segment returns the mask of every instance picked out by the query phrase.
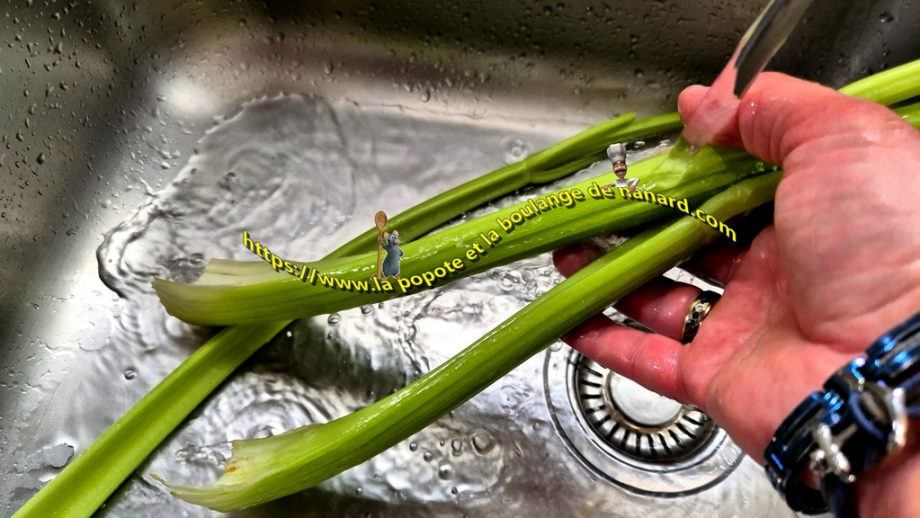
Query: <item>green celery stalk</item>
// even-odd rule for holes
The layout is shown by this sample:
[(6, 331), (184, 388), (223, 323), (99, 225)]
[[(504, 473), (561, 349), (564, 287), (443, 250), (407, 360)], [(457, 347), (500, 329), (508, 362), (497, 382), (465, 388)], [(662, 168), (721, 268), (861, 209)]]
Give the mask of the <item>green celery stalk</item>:
[[(666, 271), (720, 234), (706, 224), (689, 217), (683, 217), (670, 224), (656, 227), (628, 240), (553, 288), (460, 353), (405, 388), (367, 407), (325, 424), (308, 426), (269, 438), (234, 441), (232, 456), (223, 475), (212, 485), (200, 487), (166, 484), (178, 498), (224, 512), (257, 505), (307, 488), (361, 463), (412, 435), (477, 394), (524, 361), (545, 348), (578, 323), (595, 314), (638, 287)], [(701, 209), (723, 221), (771, 201), (782, 173), (775, 172), (738, 183), (706, 202)]]
[[(513, 212), (528, 206), (526, 202), (480, 217), (401, 246), (405, 254), (400, 269), (404, 281), (460, 258), (467, 266), (445, 279), (451, 281), (594, 236), (626, 229), (674, 214), (675, 209), (626, 199), (594, 199), (586, 194), (586, 199), (568, 207), (558, 207), (533, 217), (507, 233), (496, 223), (496, 218), (508, 219)], [(376, 267), (376, 253), (370, 253), (343, 259), (324, 271), (317, 266), (318, 272), (340, 279), (362, 280), (368, 288), (351, 291), (329, 288), (318, 282), (314, 285), (289, 274), (274, 272), (268, 263), (256, 268), (247, 262), (238, 265), (247, 271), (261, 268), (262, 272), (254, 275), (218, 274), (205, 268), (207, 282), (190, 284), (154, 279), (154, 288), (169, 313), (189, 323), (208, 325), (248, 324), (281, 318), (299, 318), (338, 311), (414, 293), (421, 289), (402, 290), (394, 279), (394, 290), (371, 292), (375, 285), (370, 279)], [(640, 186), (653, 187), (654, 193), (672, 197), (679, 201), (687, 198), (692, 211), (702, 201), (741, 179), (764, 173), (762, 163), (741, 151), (706, 147), (688, 160), (676, 160), (665, 154), (631, 165), (631, 176), (641, 179)], [(602, 185), (616, 178), (611, 173), (561, 190), (587, 192), (592, 183)], [(473, 243), (477, 243), (487, 251), (474, 262), (464, 256)], [(480, 236), (494, 230), (501, 239), (491, 249)], [(234, 270), (230, 261), (216, 263), (223, 271)]]
[(912, 125), (916, 128), (920, 128), (920, 103), (917, 103), (893, 110), (897, 113), (908, 123)]
[(920, 60), (916, 60), (883, 72), (878, 73), (843, 87), (839, 91), (845, 94), (866, 99), (889, 106), (920, 96)]
[(37, 494), (15, 513), (15, 517), (66, 518), (91, 516), (105, 500), (144, 460), (225, 378), (265, 343), (288, 325), (287, 321), (224, 329), (195, 352), (83, 452)]
[[(675, 131), (681, 128), (681, 121), (677, 113), (656, 116), (633, 122), (634, 114), (630, 113), (588, 129), (551, 147), (529, 156), (520, 162), (499, 169), (489, 174), (461, 185), (407, 210), (388, 221), (388, 227), (399, 229), (402, 241), (411, 241), (442, 224), (480, 205), (529, 185), (547, 183), (577, 172), (606, 157), (605, 150), (610, 143), (630, 140)], [(330, 254), (327, 258), (334, 258), (376, 251), (378, 230), (373, 227)]]

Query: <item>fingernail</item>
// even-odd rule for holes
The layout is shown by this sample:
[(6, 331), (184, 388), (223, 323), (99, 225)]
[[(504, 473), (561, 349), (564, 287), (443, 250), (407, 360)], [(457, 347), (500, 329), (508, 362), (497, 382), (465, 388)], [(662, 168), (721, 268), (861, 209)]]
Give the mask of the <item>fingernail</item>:
[[(702, 85), (696, 84), (687, 87), (680, 95), (682, 96), (688, 93), (692, 93), (698, 90), (705, 90), (709, 87)], [(678, 102), (678, 111), (679, 115), (683, 118), (684, 114), (682, 103)]]

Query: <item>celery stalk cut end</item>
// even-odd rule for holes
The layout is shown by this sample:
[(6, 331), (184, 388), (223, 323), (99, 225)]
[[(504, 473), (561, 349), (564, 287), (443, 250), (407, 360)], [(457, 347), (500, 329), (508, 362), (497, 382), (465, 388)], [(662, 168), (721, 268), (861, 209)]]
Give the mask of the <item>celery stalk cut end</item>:
[[(274, 475), (282, 474), (293, 468), (285, 453), (294, 449), (301, 458), (309, 458), (309, 453), (330, 442), (329, 434), (338, 435), (328, 423), (307, 425), (275, 436), (259, 439), (237, 440), (232, 442), (232, 453), (223, 474), (212, 485), (202, 486), (193, 486), (170, 483), (158, 475), (150, 475), (156, 480), (168, 488), (173, 496), (185, 501), (220, 511), (228, 511), (257, 504), (262, 498), (250, 496), (242, 505), (238, 499), (242, 495), (259, 495), (274, 498), (278, 496), (264, 490), (263, 484), (272, 485), (268, 480)], [(319, 481), (329, 477), (324, 475)]]

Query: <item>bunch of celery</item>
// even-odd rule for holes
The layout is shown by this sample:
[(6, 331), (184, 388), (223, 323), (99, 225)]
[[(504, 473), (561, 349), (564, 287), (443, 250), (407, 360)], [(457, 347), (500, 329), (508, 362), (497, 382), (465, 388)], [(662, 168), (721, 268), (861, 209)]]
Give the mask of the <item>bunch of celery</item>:
[[(212, 486), (199, 488), (175, 486), (178, 497), (223, 511), (250, 506), (311, 486), (365, 460), (405, 438), (462, 403), (556, 339), (569, 328), (679, 262), (716, 235), (713, 229), (690, 218), (681, 218), (640, 233), (549, 292), (452, 359), (404, 389), (353, 414), (331, 422), (264, 439), (234, 442), (233, 456), (224, 475)], [(88, 516), (184, 417), (247, 357), (290, 322), (276, 322), (279, 307), (263, 312), (258, 306), (276, 304), (291, 308), (281, 318), (294, 318), (352, 307), (399, 294), (362, 294), (316, 289), (281, 274), (223, 262), (212, 267), (203, 283), (186, 286), (158, 281), (157, 289), (169, 311), (191, 322), (217, 324), (258, 323), (225, 329), (189, 358), (18, 512), (16, 516)], [(688, 160), (660, 157), (630, 171), (657, 192), (697, 202), (708, 199), (701, 209), (723, 221), (770, 200), (781, 174), (736, 151), (706, 149)], [(674, 214), (654, 205), (616, 200), (617, 205), (592, 202), (544, 214), (514, 231), (464, 274), (470, 274), (591, 236), (646, 223)], [(516, 177), (512, 190), (531, 182), (548, 181), (600, 159), (607, 143), (676, 128), (677, 117), (670, 115), (644, 122), (612, 121), (603, 131), (592, 129), (517, 164), (492, 173), (501, 185)], [(487, 180), (480, 178), (391, 220), (407, 238), (415, 237), (499, 193)], [(412, 242), (403, 267), (410, 276), (459, 255), (473, 235), (491, 229), (499, 212)], [(843, 91), (890, 105), (920, 94), (920, 61), (876, 75)], [(333, 275), (367, 277), (370, 270), (369, 252), (376, 244), (372, 230), (313, 265)], [(918, 105), (901, 109), (902, 115), (916, 125), (920, 117)]]
[[(405, 388), (356, 412), (325, 424), (308, 426), (266, 439), (234, 441), (232, 456), (223, 475), (211, 486), (195, 487), (167, 484), (180, 499), (223, 511), (244, 508), (294, 493), (359, 464), (410, 436), (483, 390), (509, 371), (552, 343), (563, 333), (641, 285), (669, 269), (719, 234), (704, 223), (685, 217), (645, 231), (631, 238), (561, 283), (452, 358)], [(726, 219), (770, 201), (781, 176), (781, 172), (772, 172), (734, 185), (705, 203), (702, 209), (720, 219)]]
[[(401, 245), (405, 254), (399, 270), (403, 279), (431, 270), (455, 258), (462, 258), (473, 242), (485, 245), (479, 235), (494, 230), (502, 239), (474, 262), (467, 261), (465, 268), (450, 277), (456, 279), (591, 237), (629, 228), (675, 214), (671, 208), (622, 198), (594, 199), (590, 197), (569, 207), (549, 210), (507, 232), (500, 228), (495, 218), (509, 218), (511, 213), (526, 206), (526, 202), (476, 218), (429, 236)], [(341, 291), (305, 282), (294, 276), (275, 271), (265, 262), (211, 261), (198, 281), (188, 284), (157, 279), (154, 288), (169, 313), (189, 323), (208, 325), (246, 324), (280, 318), (297, 318), (342, 310), (416, 292), (397, 288), (390, 292)], [(690, 160), (676, 160), (665, 154), (634, 164), (630, 170), (631, 176), (639, 178), (644, 186), (654, 186), (654, 193), (688, 199), (692, 208), (737, 181), (763, 173), (763, 164), (740, 151), (704, 148)], [(327, 275), (343, 279), (369, 279), (376, 268), (376, 252), (304, 264)], [(603, 185), (616, 179), (611, 173), (562, 189), (586, 191), (592, 183)]]
[[(175, 428), (240, 365), (292, 321), (288, 320), (236, 326), (224, 329), (202, 346), (147, 394), (17, 512), (16, 517), (89, 517)], [(405, 240), (420, 236), (455, 217), (492, 199), (529, 185), (549, 182), (578, 171), (604, 157), (604, 147), (610, 142), (637, 139), (680, 129), (680, 120), (676, 113), (635, 121), (635, 114), (628, 114), (590, 128), (560, 143), (455, 188), (406, 211), (390, 220), (389, 224), (399, 228)], [(325, 258), (329, 260), (376, 249), (376, 231), (372, 230), (347, 243)]]

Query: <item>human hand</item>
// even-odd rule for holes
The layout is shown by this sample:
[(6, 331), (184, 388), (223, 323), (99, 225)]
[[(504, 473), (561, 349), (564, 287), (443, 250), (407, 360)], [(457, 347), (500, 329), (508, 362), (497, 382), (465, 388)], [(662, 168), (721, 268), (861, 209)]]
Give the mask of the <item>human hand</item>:
[[(920, 133), (884, 107), (780, 74), (764, 73), (742, 99), (731, 123), (716, 133), (714, 144), (743, 148), (767, 162), (783, 166), (784, 176), (776, 192), (773, 223), (759, 234), (747, 249), (733, 244), (719, 244), (700, 251), (683, 268), (725, 288), (724, 295), (709, 313), (691, 344), (680, 345), (681, 325), (699, 288), (663, 279), (655, 280), (619, 301), (615, 308), (656, 332), (649, 334), (622, 326), (599, 314), (565, 335), (562, 339), (577, 350), (658, 393), (697, 406), (713, 417), (750, 456), (762, 463), (762, 452), (783, 419), (812, 391), (818, 389), (833, 372), (864, 351), (876, 338), (920, 309), (920, 178)], [(858, 495), (863, 516), (920, 516), (920, 502), (904, 493), (882, 496), (900, 484), (920, 489), (920, 456), (910, 449), (861, 478)], [(601, 253), (588, 244), (555, 252), (554, 262), (563, 275), (570, 275)], [(678, 99), (682, 118), (688, 121), (707, 90), (691, 86)]]

